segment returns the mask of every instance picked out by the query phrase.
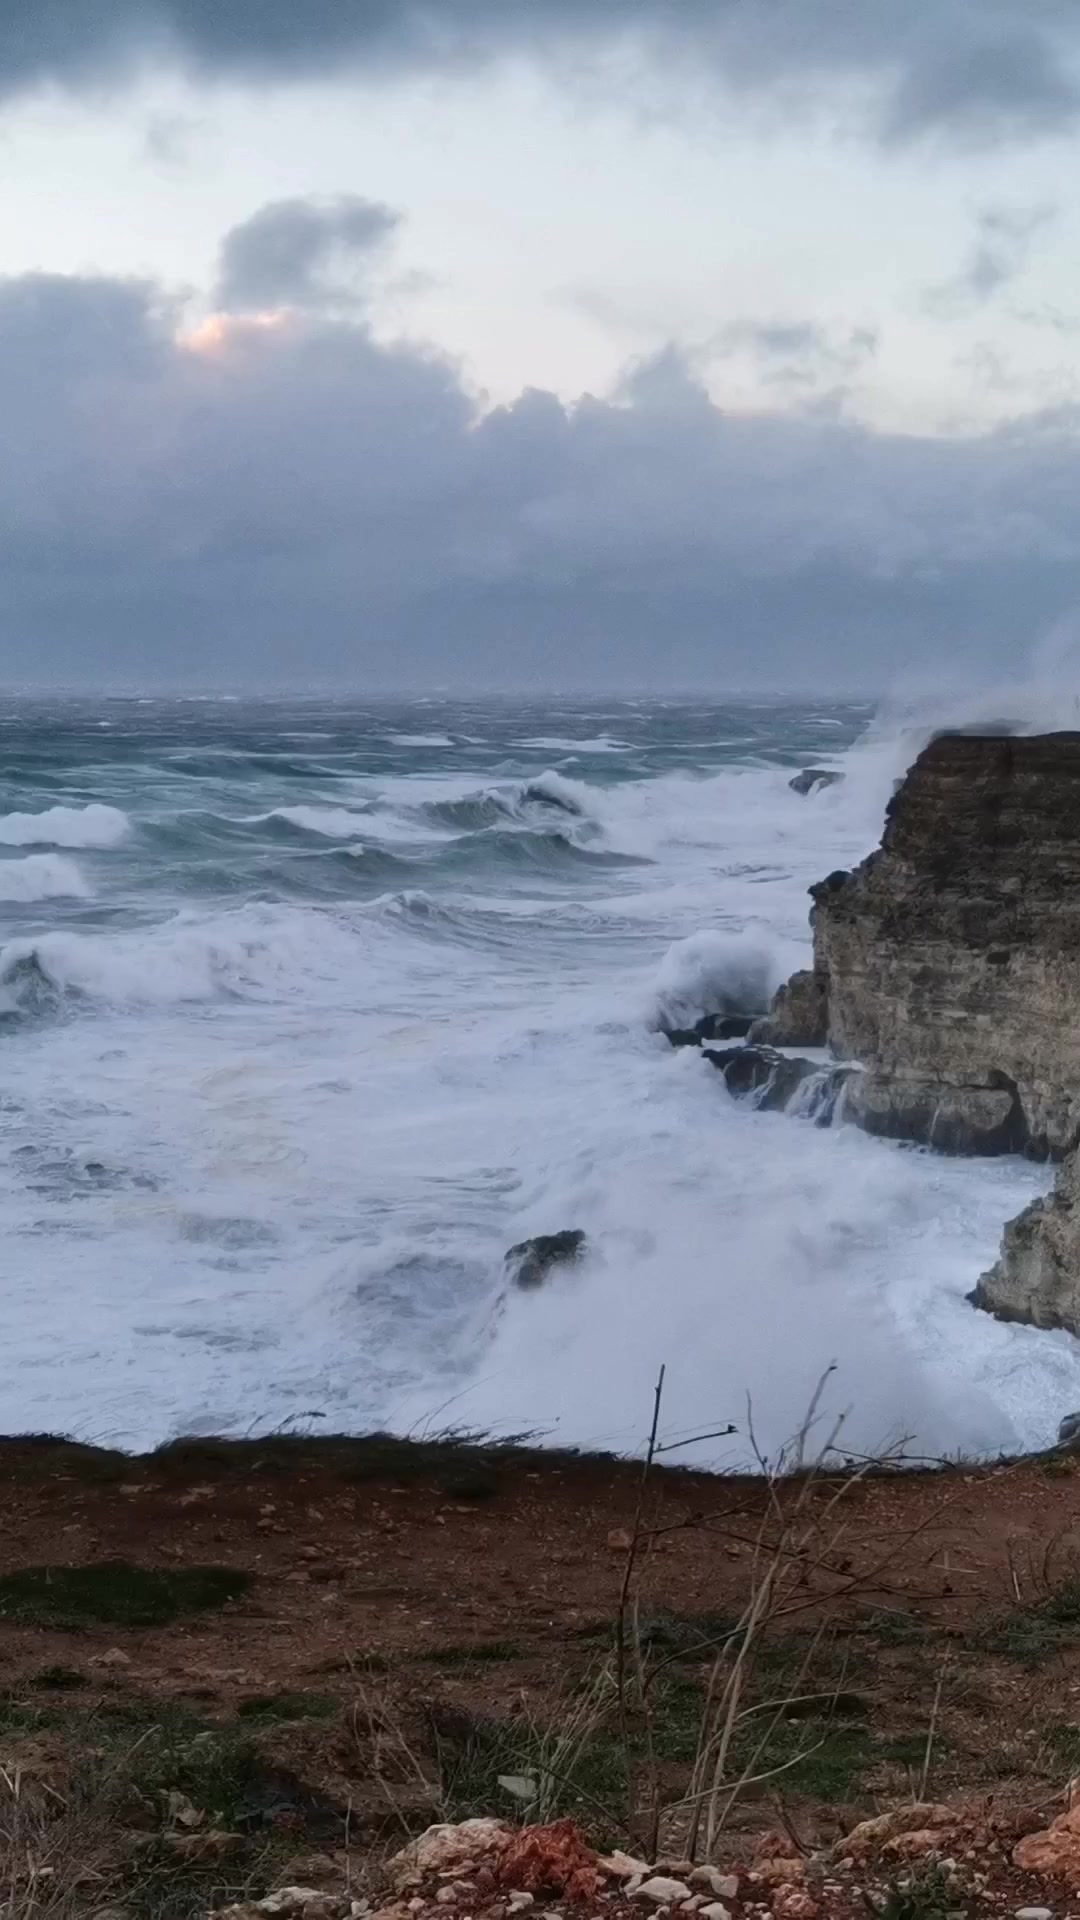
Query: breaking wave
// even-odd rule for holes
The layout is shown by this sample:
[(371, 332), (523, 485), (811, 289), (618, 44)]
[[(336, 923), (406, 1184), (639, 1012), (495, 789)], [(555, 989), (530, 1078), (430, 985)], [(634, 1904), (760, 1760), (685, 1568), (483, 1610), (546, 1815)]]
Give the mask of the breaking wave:
[(707, 1015), (752, 1014), (764, 1011), (788, 970), (778, 944), (744, 930), (731, 933), (700, 931), (672, 945), (659, 968), (651, 1010), (651, 1022), (662, 1029), (687, 1028)]
[(247, 907), (197, 924), (186, 924), (182, 916), (155, 928), (112, 933), (50, 932), (37, 937), (11, 940), (0, 951), (0, 985), (9, 1007), (35, 1014), (55, 1011), (67, 1002), (131, 1008), (165, 1007), (223, 999), (279, 1001), (310, 994), (320, 981), (337, 981), (344, 966), (357, 966), (355, 939), (328, 914), (315, 915), (301, 907)]
[[(836, 1392), (869, 1445), (900, 1425), (931, 1449), (1039, 1443), (1080, 1396), (1075, 1343), (973, 1314), (964, 1297), (995, 1250), (1003, 1221), (1047, 1185), (1048, 1170), (1004, 1160), (977, 1166), (899, 1151), (838, 1124), (827, 1131), (736, 1103), (696, 1049), (670, 1049), (655, 1029), (760, 1006), (808, 952), (808, 885), (875, 845), (892, 782), (918, 743), (848, 707), (733, 703), (377, 704), (314, 699), (289, 703), (134, 702), (118, 711), (55, 701), (1, 715), (0, 982), (5, 1150), (0, 1157), (0, 1226), (19, 1278), (2, 1322), (10, 1422), (28, 1430), (75, 1424), (150, 1445), (168, 1431), (243, 1429), (317, 1408), (341, 1430), (430, 1422), (447, 1403), (472, 1425), (530, 1425), (570, 1442), (636, 1447), (644, 1435), (659, 1360), (668, 1362), (667, 1439), (738, 1420), (749, 1390), (766, 1447), (788, 1438), (823, 1367), (838, 1360)], [(504, 1250), (529, 1235), (581, 1227), (591, 1257), (532, 1295), (504, 1295)], [(804, 800), (787, 783), (805, 765), (833, 765), (845, 780)]]
[(10, 846), (50, 845), (70, 849), (106, 849), (118, 846), (127, 838), (131, 830), (128, 815), (114, 806), (95, 802), (80, 808), (58, 805), (39, 813), (14, 812), (0, 817), (0, 843)]
[(0, 901), (23, 904), (52, 899), (71, 898), (90, 898), (91, 890), (74, 862), (54, 854), (31, 855), (19, 860), (0, 860)]

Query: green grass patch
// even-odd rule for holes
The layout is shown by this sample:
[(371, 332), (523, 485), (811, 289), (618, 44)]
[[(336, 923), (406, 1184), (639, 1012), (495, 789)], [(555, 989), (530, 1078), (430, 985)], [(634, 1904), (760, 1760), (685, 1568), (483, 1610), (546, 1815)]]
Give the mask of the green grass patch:
[(0, 1734), (17, 1733), (36, 1730), (46, 1722), (49, 1716), (46, 1709), (23, 1701), (11, 1693), (0, 1694)]
[(93, 1484), (111, 1484), (130, 1478), (133, 1464), (130, 1457), (116, 1450), (92, 1446), (59, 1434), (33, 1433), (0, 1440), (0, 1479), (30, 1481), (70, 1478)]
[(315, 1692), (297, 1691), (245, 1698), (238, 1704), (237, 1714), (240, 1719), (267, 1721), (295, 1721), (307, 1719), (329, 1719), (338, 1711), (338, 1702), (331, 1696)]
[[(924, 1735), (879, 1738), (862, 1722), (840, 1718), (821, 1717), (773, 1725), (765, 1713), (755, 1731), (751, 1721), (736, 1740), (732, 1772), (749, 1768), (753, 1776), (773, 1773), (786, 1790), (831, 1805), (857, 1799), (863, 1778), (884, 1763), (910, 1768), (922, 1767), (926, 1743)], [(940, 1757), (943, 1748), (940, 1739), (934, 1748)]]
[(871, 1636), (883, 1647), (901, 1647), (921, 1644), (927, 1636), (927, 1628), (924, 1622), (909, 1614), (891, 1610), (878, 1610), (871, 1615), (865, 1624), (864, 1631)]
[(1071, 1576), (1040, 1601), (1028, 1606), (1015, 1608), (975, 1636), (971, 1644), (976, 1650), (997, 1654), (1022, 1666), (1036, 1667), (1045, 1663), (1063, 1649), (1080, 1643), (1080, 1579)]
[(223, 1607), (249, 1590), (252, 1576), (240, 1570), (216, 1567), (191, 1567), (166, 1570), (142, 1568), (117, 1560), (78, 1567), (48, 1566), (27, 1568), (0, 1577), (0, 1618), (28, 1626), (79, 1629), (101, 1624), (129, 1628), (166, 1625), (178, 1619)]
[(423, 1662), (446, 1668), (467, 1668), (475, 1664), (510, 1662), (520, 1657), (521, 1649), (518, 1643), (505, 1640), (491, 1640), (470, 1643), (454, 1644), (425, 1651), (418, 1656)]
[(123, 1905), (118, 1909), (132, 1920), (206, 1920), (206, 1915), (224, 1907), (248, 1905), (266, 1896), (276, 1885), (290, 1849), (285, 1844), (247, 1841), (240, 1850), (220, 1859), (180, 1860), (163, 1840), (142, 1850), (128, 1861), (117, 1891)]
[(559, 1766), (557, 1779), (551, 1774), (547, 1746), (534, 1730), (523, 1723), (507, 1722), (494, 1725), (478, 1724), (471, 1738), (464, 1741), (437, 1741), (436, 1754), (441, 1784), (449, 1811), (447, 1817), (455, 1820), (490, 1815), (494, 1809), (510, 1818), (523, 1809), (499, 1784), (500, 1776), (531, 1776), (543, 1784), (546, 1797), (545, 1818), (574, 1816), (594, 1835), (618, 1827), (627, 1789), (625, 1762), (618, 1740), (612, 1732), (598, 1733)]
[(31, 1677), (30, 1684), (33, 1688), (44, 1691), (61, 1692), (72, 1692), (85, 1688), (90, 1684), (87, 1676), (78, 1670), (62, 1664), (53, 1664), (41, 1669)]
[[(737, 1627), (737, 1616), (728, 1612), (712, 1611), (684, 1612), (668, 1609), (659, 1609), (639, 1616), (636, 1627), (637, 1641), (652, 1663), (668, 1660), (683, 1663), (700, 1663), (712, 1659), (731, 1639)], [(590, 1622), (575, 1631), (575, 1638), (606, 1647), (615, 1647), (618, 1622), (614, 1619), (603, 1619)], [(635, 1639), (634, 1620), (627, 1618), (626, 1634), (628, 1645)]]
[(903, 1881), (894, 1882), (887, 1891), (880, 1913), (880, 1920), (947, 1920), (959, 1910), (957, 1897), (951, 1889), (946, 1874), (940, 1867), (933, 1865), (924, 1868)]
[(356, 1436), (280, 1433), (257, 1438), (179, 1438), (167, 1443), (139, 1462), (165, 1477), (206, 1480), (234, 1477), (276, 1476), (313, 1471), (328, 1472), (354, 1483), (379, 1482), (402, 1486), (430, 1483), (451, 1497), (465, 1501), (489, 1499), (499, 1490), (502, 1469), (531, 1467), (552, 1475), (571, 1465), (615, 1460), (611, 1455), (583, 1455), (574, 1450), (546, 1450), (528, 1444), (535, 1436), (521, 1435), (497, 1442), (488, 1435), (464, 1430), (429, 1439), (405, 1438), (383, 1433)]

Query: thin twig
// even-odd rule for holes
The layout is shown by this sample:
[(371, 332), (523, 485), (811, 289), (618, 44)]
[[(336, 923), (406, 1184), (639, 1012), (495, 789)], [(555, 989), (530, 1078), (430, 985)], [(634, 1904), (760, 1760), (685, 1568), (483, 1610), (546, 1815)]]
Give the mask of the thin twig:
[[(659, 1422), (666, 1366), (662, 1364), (657, 1378), (649, 1439), (643, 1463), (631, 1536), (625, 1560), (616, 1617), (616, 1678), (620, 1732), (627, 1778), (627, 1826), (633, 1834), (637, 1813), (637, 1773), (631, 1736), (628, 1701), (627, 1616), (633, 1579), (643, 1534), (641, 1525), (649, 1477), (656, 1453)], [(651, 1782), (655, 1790), (655, 1757), (648, 1703), (644, 1701)], [(658, 1821), (658, 1794), (654, 1789), (652, 1796), (655, 1825)], [(640, 1672), (640, 1644), (637, 1651)]]
[(946, 1649), (938, 1676), (928, 1730), (923, 1766), (919, 1784), (918, 1799), (920, 1803), (925, 1801), (940, 1707), (949, 1658), (949, 1653)]

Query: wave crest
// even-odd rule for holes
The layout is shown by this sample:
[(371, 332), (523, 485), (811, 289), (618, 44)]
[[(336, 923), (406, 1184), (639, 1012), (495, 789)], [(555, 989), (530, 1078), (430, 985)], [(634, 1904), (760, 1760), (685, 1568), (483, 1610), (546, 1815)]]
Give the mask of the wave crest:
[(750, 932), (701, 931), (671, 945), (658, 970), (650, 1022), (662, 1031), (688, 1027), (707, 1015), (754, 1014), (765, 1011), (784, 971), (772, 946)]
[(63, 848), (106, 849), (119, 845), (131, 832), (130, 820), (123, 810), (95, 801), (82, 808), (58, 805), (37, 814), (14, 812), (0, 817), (0, 843), (10, 846), (50, 845)]
[(62, 898), (90, 898), (91, 891), (75, 863), (57, 854), (29, 855), (21, 860), (0, 860), (0, 901), (19, 904)]

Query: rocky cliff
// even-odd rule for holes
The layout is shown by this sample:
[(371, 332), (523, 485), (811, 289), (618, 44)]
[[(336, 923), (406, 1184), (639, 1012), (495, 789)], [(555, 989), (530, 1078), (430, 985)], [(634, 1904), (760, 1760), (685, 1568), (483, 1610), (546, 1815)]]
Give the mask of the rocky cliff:
[(882, 845), (852, 873), (835, 873), (813, 889), (814, 964), (784, 987), (750, 1037), (776, 1046), (827, 1045), (840, 1059), (858, 1063), (843, 1085), (842, 1112), (870, 1131), (961, 1153), (1018, 1152), (1065, 1159), (1055, 1189), (1006, 1226), (1000, 1258), (970, 1298), (1002, 1318), (1080, 1333), (1080, 840), (1080, 732), (1008, 738), (999, 733), (942, 735), (927, 745), (889, 803)]
[(923, 750), (890, 803), (882, 846), (851, 874), (837, 873), (813, 889), (814, 968), (782, 989), (760, 1036), (777, 1044), (819, 1044), (824, 1034), (835, 1054), (863, 1065), (847, 1086), (848, 1115), (873, 1132), (925, 1142), (948, 1152), (1064, 1154), (1080, 1136), (1080, 732), (1032, 737), (942, 735)]
[(1043, 1328), (1061, 1328), (1080, 1336), (1080, 1156), (1074, 1151), (1062, 1164), (1053, 1193), (1032, 1203), (1005, 1227), (1000, 1257), (970, 1295), (971, 1302), (1004, 1320), (1021, 1322)]

